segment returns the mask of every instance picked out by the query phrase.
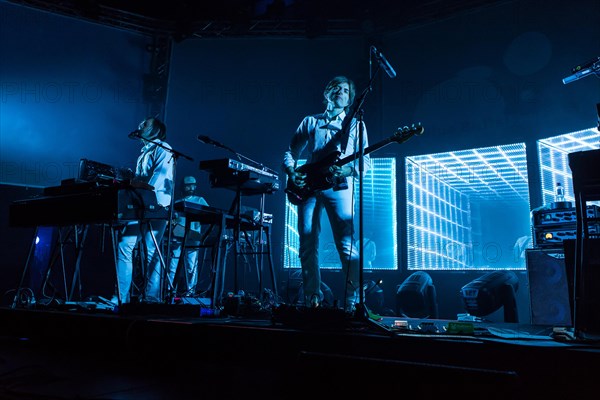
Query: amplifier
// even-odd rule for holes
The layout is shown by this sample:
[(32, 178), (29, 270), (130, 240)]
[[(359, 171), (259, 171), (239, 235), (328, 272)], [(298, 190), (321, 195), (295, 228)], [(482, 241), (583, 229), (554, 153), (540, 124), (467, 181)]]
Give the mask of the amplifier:
[(526, 249), (526, 256), (528, 284), (530, 292), (531, 318), (532, 325), (564, 326), (562, 327), (572, 326), (573, 304), (573, 267), (566, 268), (564, 249), (559, 250), (539, 249)]
[[(567, 239), (576, 239), (576, 224), (567, 224), (569, 225), (549, 226), (543, 227), (535, 230), (534, 242), (536, 247), (562, 247), (562, 242)], [(600, 236), (600, 224), (588, 224), (588, 231), (591, 236)]]
[[(571, 207), (567, 208), (546, 209), (536, 212), (533, 216), (533, 223), (535, 227), (539, 226), (572, 224), (575, 225), (577, 219), (575, 207)], [(600, 217), (600, 207), (593, 205), (587, 205), (587, 219)]]

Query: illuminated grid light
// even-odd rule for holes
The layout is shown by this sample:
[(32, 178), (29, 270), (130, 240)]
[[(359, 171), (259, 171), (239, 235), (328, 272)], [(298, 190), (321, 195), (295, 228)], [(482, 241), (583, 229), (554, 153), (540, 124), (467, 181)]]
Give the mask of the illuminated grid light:
[(524, 144), (516, 144), (489, 148), (468, 150), (438, 154), (425, 155), (410, 158), (424, 170), (436, 176), (438, 180), (463, 193), (484, 199), (497, 198), (507, 199), (507, 197), (519, 199), (528, 200), (527, 164)]
[(293, 206), (286, 198), (285, 226), (284, 243), (284, 268), (301, 268), (299, 256), (299, 234), (297, 228), (298, 215), (297, 212), (297, 207)]
[[(376, 256), (370, 265), (366, 264), (369, 260), (365, 259), (365, 268), (390, 270), (397, 269), (397, 221), (396, 198), (396, 158), (371, 158), (371, 167), (363, 179), (363, 202), (364, 234), (365, 244), (369, 238), (376, 244)], [(301, 263), (298, 257), (299, 237), (297, 229), (297, 208), (286, 199), (285, 227), (283, 264), (284, 268), (301, 268)], [(322, 230), (320, 238), (320, 267), (326, 269), (337, 269), (342, 268), (333, 241), (332, 236), (326, 213), (323, 213)], [(358, 245), (358, 210), (356, 207), (355, 218), (356, 241)], [(354, 184), (354, 198), (358, 203), (359, 195), (359, 184)], [(301, 160), (297, 165), (303, 165), (306, 160)]]
[(440, 179), (438, 175), (431, 173), (414, 162), (411, 158), (406, 158), (407, 192), (407, 243), (408, 269), (440, 269), (466, 269), (470, 264), (470, 260), (464, 258), (465, 254), (471, 254), (463, 248), (471, 241), (471, 231), (470, 214), (468, 210), (469, 205), (467, 197)]
[(543, 204), (549, 204), (555, 201), (555, 187), (559, 181), (564, 187), (566, 201), (574, 201), (572, 181), (572, 176), (568, 160), (568, 154), (572, 152), (595, 150), (599, 148), (600, 144), (600, 132), (595, 128), (591, 128), (538, 140), (537, 144), (538, 156), (540, 167), (542, 196)]
[[(376, 256), (370, 265), (366, 264), (369, 260), (365, 260), (365, 268), (374, 269), (397, 270), (397, 227), (396, 158), (371, 158), (371, 167), (363, 179), (363, 198), (364, 240), (373, 240), (376, 245)], [(359, 185), (354, 185), (355, 199), (359, 199)], [(358, 218), (355, 225), (358, 235)]]
[[(486, 244), (481, 238), (480, 217), (474, 218), (473, 205), (479, 209), (481, 204), (500, 202), (520, 203), (526, 216), (529, 211), (529, 194), (525, 143), (410, 157), (406, 157), (407, 239), (407, 270), (457, 270), (491, 268), (489, 264), (481, 265), (478, 254)], [(505, 263), (497, 268), (522, 268), (521, 264), (513, 267)]]

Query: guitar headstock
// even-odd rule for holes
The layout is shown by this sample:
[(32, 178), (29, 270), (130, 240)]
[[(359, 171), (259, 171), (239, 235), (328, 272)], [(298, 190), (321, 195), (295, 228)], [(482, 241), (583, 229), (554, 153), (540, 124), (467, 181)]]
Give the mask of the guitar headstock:
[(395, 132), (393, 140), (398, 141), (396, 142), (400, 143), (404, 142), (410, 138), (415, 135), (422, 135), (424, 132), (424, 128), (420, 122), (412, 125), (410, 127), (406, 126), (397, 129), (397, 131)]

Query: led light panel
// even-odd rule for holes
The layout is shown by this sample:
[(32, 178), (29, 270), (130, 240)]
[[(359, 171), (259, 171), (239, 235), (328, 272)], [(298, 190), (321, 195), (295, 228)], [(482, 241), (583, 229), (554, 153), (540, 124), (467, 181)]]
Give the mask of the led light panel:
[(555, 199), (555, 188), (558, 181), (562, 184), (565, 190), (565, 201), (574, 201), (571, 171), (568, 162), (568, 154), (572, 152), (593, 150), (600, 148), (600, 132), (595, 128), (591, 128), (583, 130), (567, 133), (539, 140), (537, 143), (538, 159), (540, 164), (541, 184), (542, 197), (544, 204), (551, 204)]
[(406, 170), (407, 244), (407, 270), (460, 270), (525, 269), (523, 249), (531, 244), (531, 232), (529, 226), (529, 194), (525, 143), (507, 145), (409, 157), (405, 159)]

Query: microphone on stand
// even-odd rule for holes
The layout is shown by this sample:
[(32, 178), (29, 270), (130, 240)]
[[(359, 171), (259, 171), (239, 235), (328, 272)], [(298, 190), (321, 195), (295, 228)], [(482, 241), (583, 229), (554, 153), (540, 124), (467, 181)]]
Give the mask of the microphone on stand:
[(380, 51), (378, 51), (376, 47), (372, 46), (371, 45), (371, 49), (374, 54), (376, 59), (381, 67), (382, 67), (390, 78), (394, 78), (396, 77), (396, 73), (395, 71), (391, 65)]
[(138, 129), (134, 131), (133, 131), (128, 134), (128, 138), (133, 139), (139, 139), (141, 137), (140, 134), (140, 130)]
[(207, 136), (203, 135), (200, 135), (196, 138), (201, 142), (206, 144), (213, 145), (219, 147), (224, 147), (222, 144), (214, 140)]
[(590, 68), (591, 67), (599, 61), (600, 61), (600, 57), (596, 57), (572, 68), (571, 72), (574, 73), (576, 73), (584, 69)]
[(585, 77), (589, 75), (594, 74), (600, 72), (600, 57), (596, 58), (588, 61), (580, 65), (573, 67), (571, 71), (572, 75), (566, 77), (562, 80), (563, 84), (567, 84), (575, 81)]

